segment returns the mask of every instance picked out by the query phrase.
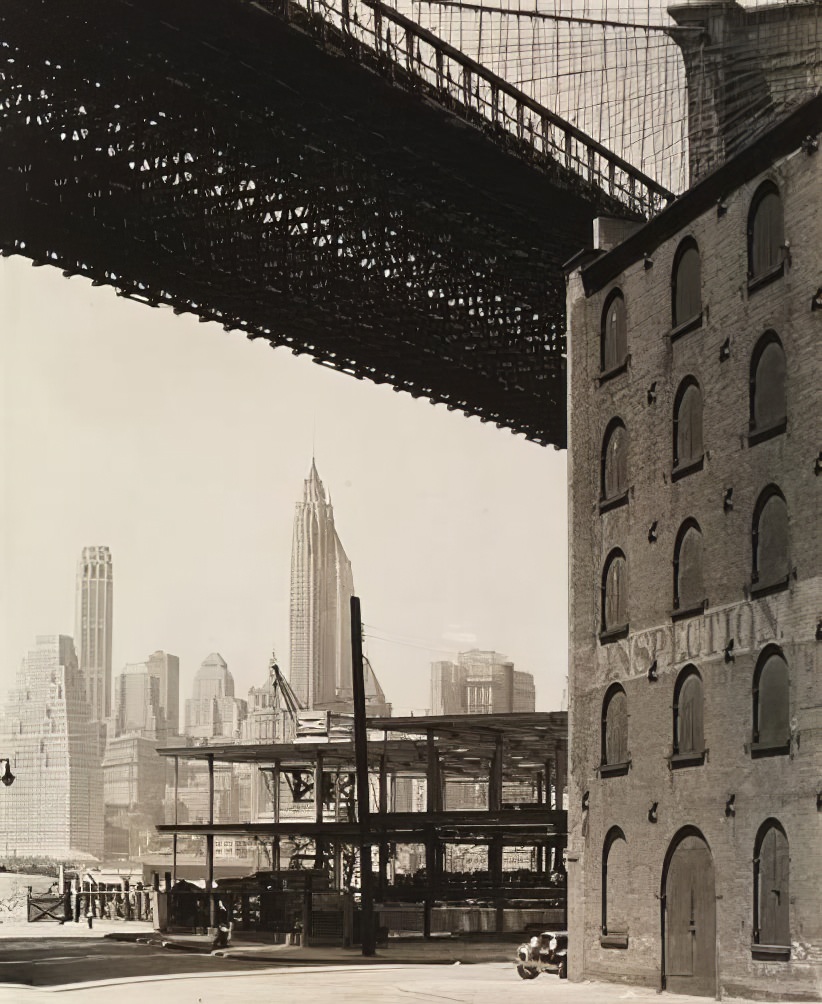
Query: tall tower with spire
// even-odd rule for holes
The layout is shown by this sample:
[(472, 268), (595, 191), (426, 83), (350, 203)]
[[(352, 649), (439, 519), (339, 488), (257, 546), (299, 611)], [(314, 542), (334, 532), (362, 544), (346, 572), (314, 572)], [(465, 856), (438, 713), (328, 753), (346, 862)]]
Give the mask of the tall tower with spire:
[(354, 592), (351, 565), (335, 529), (333, 509), (313, 460), (309, 476), (305, 481), (303, 501), (296, 503), (292, 548), (290, 618), (290, 682), (295, 694), (304, 707), (325, 710), (349, 710), (352, 698), (351, 666), (350, 599)]
[(92, 708), (92, 720), (103, 721), (111, 715), (112, 693), (112, 627), (113, 605), (113, 573), (111, 552), (107, 546), (83, 547), (77, 570), (75, 641), (80, 670), (85, 684), (87, 699)]

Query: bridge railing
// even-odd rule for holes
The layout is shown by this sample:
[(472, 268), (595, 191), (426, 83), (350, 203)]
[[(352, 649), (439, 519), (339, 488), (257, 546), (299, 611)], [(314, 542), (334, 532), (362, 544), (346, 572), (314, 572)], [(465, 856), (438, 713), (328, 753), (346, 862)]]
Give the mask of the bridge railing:
[(496, 74), (400, 12), (377, 0), (270, 0), (265, 6), (287, 17), (303, 10), (322, 38), (326, 39), (328, 26), (340, 36), (339, 41), (361, 59), (368, 54), (386, 74), (424, 89), (437, 101), (469, 119), (475, 120), (519, 144), (522, 151), (562, 166), (629, 209), (649, 219), (663, 208), (673, 194), (622, 158)]

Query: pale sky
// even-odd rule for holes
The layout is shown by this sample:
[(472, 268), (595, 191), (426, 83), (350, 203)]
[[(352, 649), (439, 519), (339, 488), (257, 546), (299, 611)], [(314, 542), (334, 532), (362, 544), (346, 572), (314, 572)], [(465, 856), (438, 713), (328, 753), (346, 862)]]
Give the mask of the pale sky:
[(75, 569), (83, 545), (107, 545), (112, 549), (115, 581), (113, 671), (163, 648), (181, 658), (181, 701), (190, 695), (192, 678), (201, 661), (214, 649), (226, 658), (240, 696), (264, 681), (272, 645), (287, 671), (290, 559), (293, 514), (315, 451), (318, 470), (334, 504), (337, 529), (350, 561), (367, 631), (366, 651), (396, 713), (430, 706), (430, 663), (471, 647), (495, 649), (535, 676), (538, 710), (559, 709), (566, 677), (567, 564), (566, 455), (387, 387), (363, 382), (208, 323), (120, 298), (111, 290), (16, 257), (0, 259), (0, 327), (2, 350), (2, 675), (7, 687), (37, 634), (74, 633)]

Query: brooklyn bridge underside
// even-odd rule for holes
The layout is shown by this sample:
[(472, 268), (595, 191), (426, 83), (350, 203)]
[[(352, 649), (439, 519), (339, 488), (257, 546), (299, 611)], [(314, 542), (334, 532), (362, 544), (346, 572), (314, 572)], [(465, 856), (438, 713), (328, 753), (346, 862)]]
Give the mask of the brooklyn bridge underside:
[(562, 448), (565, 444), (564, 289), (560, 265), (589, 241), (591, 218), (617, 205), (554, 160), (527, 156), (514, 139), (495, 137), (493, 127), (453, 113), (403, 73), (303, 12), (288, 19), (239, 0), (7, 0), (0, 14), (0, 248), (90, 279), (155, 306), (163, 304), (308, 354), (320, 363), (439, 402)]

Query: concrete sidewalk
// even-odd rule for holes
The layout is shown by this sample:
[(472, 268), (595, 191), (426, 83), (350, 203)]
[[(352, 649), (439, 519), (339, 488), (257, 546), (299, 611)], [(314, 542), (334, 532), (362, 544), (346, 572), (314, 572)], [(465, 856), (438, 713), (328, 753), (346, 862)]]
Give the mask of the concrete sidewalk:
[(205, 935), (167, 934), (156, 931), (148, 933), (121, 928), (107, 934), (108, 939), (142, 943), (174, 950), (207, 953), (219, 957), (248, 960), (260, 963), (288, 966), (441, 965), (513, 962), (515, 950), (523, 937), (516, 934), (505, 940), (494, 940), (451, 937), (439, 937), (427, 942), (421, 938), (404, 938), (390, 939), (387, 945), (378, 947), (375, 956), (363, 957), (360, 947), (346, 948), (334, 945), (302, 947), (297, 945), (275, 944), (263, 939), (236, 935), (228, 947), (215, 948), (212, 939)]
[(68, 921), (63, 924), (55, 922), (41, 922), (29, 923), (24, 919), (0, 920), (0, 941), (25, 938), (40, 939), (83, 938), (98, 939), (125, 934), (125, 940), (135, 940), (155, 933), (151, 922), (98, 919), (93, 919), (93, 928), (89, 927), (84, 917), (79, 923)]

